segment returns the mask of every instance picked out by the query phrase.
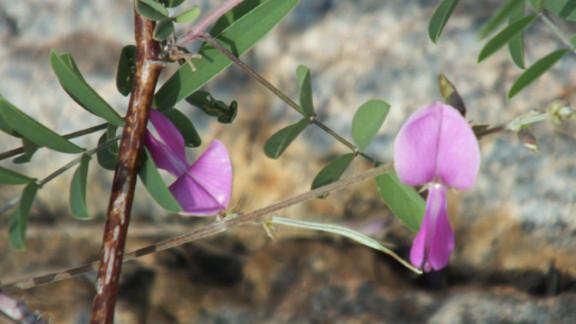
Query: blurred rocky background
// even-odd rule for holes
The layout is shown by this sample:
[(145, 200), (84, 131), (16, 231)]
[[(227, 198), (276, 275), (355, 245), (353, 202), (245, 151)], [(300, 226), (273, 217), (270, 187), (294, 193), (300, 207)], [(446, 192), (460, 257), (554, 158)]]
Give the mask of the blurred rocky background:
[[(532, 128), (541, 149), (536, 154), (521, 146), (513, 133), (497, 133), (481, 140), (483, 160), (476, 187), (468, 191), (450, 193), (450, 217), (456, 233), (457, 246), (449, 266), (441, 272), (416, 277), (386, 256), (341, 238), (315, 233), (277, 228), (275, 241), (269, 240), (260, 224), (251, 224), (220, 236), (143, 258), (124, 266), (116, 322), (124, 323), (576, 323), (576, 121), (559, 126), (547, 121)], [(437, 46), (427, 38), (427, 24), (438, 1), (318, 0), (301, 2), (293, 12), (243, 59), (273, 83), (295, 98), (296, 94), (295, 68), (301, 63), (311, 68), (315, 103), (321, 120), (346, 137), (351, 138), (351, 119), (356, 108), (368, 99), (379, 98), (391, 103), (391, 113), (369, 152), (385, 162), (391, 158), (393, 137), (409, 114), (440, 98), (436, 75), (443, 72), (458, 88), (468, 107), (467, 118), (475, 123), (502, 124), (530, 110), (544, 111), (554, 100), (576, 101), (576, 63), (571, 54), (513, 100), (506, 100), (507, 90), (521, 71), (513, 65), (505, 49), (481, 64), (475, 63), (482, 44), (476, 40), (479, 28), (494, 11), (501, 1), (463, 1), (450, 20)], [(63, 134), (101, 123), (71, 100), (60, 87), (49, 65), (49, 50), (70, 51), (90, 84), (119, 111), (125, 112), (128, 100), (115, 90), (115, 70), (121, 47), (133, 41), (131, 1), (39, 0), (15, 1), (0, 0), (0, 93), (18, 107)], [(308, 190), (314, 176), (326, 162), (347, 150), (318, 129), (308, 129), (278, 161), (266, 158), (262, 149), (267, 137), (300, 116), (234, 66), (205, 86), (220, 101), (239, 100), (239, 115), (231, 126), (219, 124), (185, 102), (177, 106), (191, 116), (204, 137), (202, 149), (214, 138), (222, 139), (231, 152), (235, 174), (232, 204), (246, 212)], [(26, 253), (11, 249), (7, 233), (10, 211), (0, 214), (0, 281), (7, 282), (88, 262), (97, 258), (112, 175), (91, 164), (88, 193), (92, 221), (73, 220), (68, 207), (68, 191), (72, 170), (42, 188), (32, 211)], [(318, 200), (288, 209), (282, 216), (350, 225), (390, 244), (406, 258), (414, 235), (397, 221), (379, 198), (374, 183), (370, 181)], [(89, 275), (16, 293), (53, 323), (86, 323), (89, 316), (94, 276)], [(134, 249), (189, 230), (211, 220), (183, 218), (163, 212), (140, 186), (133, 210), (128, 249)], [(529, 64), (562, 45), (540, 20), (526, 32), (526, 58)], [(15, 166), (7, 159), (1, 164), (41, 179), (74, 157), (41, 149), (29, 165)], [(21, 187), (1, 186), (0, 206), (19, 196)], [(20, 146), (20, 142), (0, 133), (0, 152)], [(97, 144), (98, 133), (75, 141), (88, 148)], [(207, 10), (224, 1), (188, 1)], [(370, 167), (358, 159), (348, 174)], [(569, 35), (576, 31), (575, 25), (559, 24)], [(175, 68), (165, 70), (165, 79)]]

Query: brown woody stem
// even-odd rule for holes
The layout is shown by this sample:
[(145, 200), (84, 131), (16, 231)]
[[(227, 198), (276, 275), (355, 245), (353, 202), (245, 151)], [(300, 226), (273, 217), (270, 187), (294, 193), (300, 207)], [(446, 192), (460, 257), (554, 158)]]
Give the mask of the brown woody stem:
[(153, 38), (155, 23), (142, 17), (135, 10), (135, 33), (137, 53), (137, 69), (127, 115), (119, 150), (118, 159), (113, 182), (104, 232), (100, 264), (96, 285), (96, 294), (93, 303), (91, 323), (113, 323), (114, 311), (123, 256), (135, 186), (137, 180), (139, 155), (156, 84), (162, 67), (160, 63), (160, 46)]

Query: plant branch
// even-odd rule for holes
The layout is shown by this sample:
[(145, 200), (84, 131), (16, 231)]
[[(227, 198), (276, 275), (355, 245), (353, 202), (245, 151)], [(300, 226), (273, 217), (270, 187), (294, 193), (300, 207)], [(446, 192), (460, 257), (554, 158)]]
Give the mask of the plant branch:
[[(302, 115), (306, 116), (302, 108), (293, 100), (259, 74), (249, 66), (224, 47), (214, 38), (207, 34), (201, 34), (197, 38), (205, 41), (213, 46), (225, 55), (246, 73), (291, 107)], [(311, 123), (316, 125), (339, 142), (351, 149), (354, 153), (358, 154), (370, 162), (374, 165), (376, 165), (380, 162), (365, 153), (358, 152), (357, 146), (352, 143), (341, 136), (333, 130), (313, 116), (311, 119)]]
[(539, 15), (542, 19), (551, 30), (563, 43), (569, 47), (573, 54), (576, 54), (575, 47), (571, 42), (569, 37), (563, 32), (560, 29), (546, 14), (546, 13), (543, 12)]
[[(106, 129), (108, 123), (104, 123), (98, 125), (81, 130), (70, 133), (63, 135), (63, 138), (70, 139), (82, 136), (102, 130)], [(0, 153), (0, 161), (10, 157), (15, 156), (19, 154), (24, 153), (24, 147), (19, 147), (14, 149)]]
[(153, 38), (153, 31), (156, 23), (141, 16), (134, 10), (136, 50), (136, 73), (121, 141), (118, 156), (104, 231), (102, 247), (102, 251), (96, 284), (96, 295), (93, 302), (91, 323), (113, 323), (114, 311), (123, 256), (135, 187), (137, 179), (139, 156), (147, 123), (155, 89), (159, 74), (162, 69), (159, 44)]
[[(135, 259), (142, 256), (162, 251), (218, 234), (251, 221), (256, 221), (264, 217), (291, 206), (310, 200), (327, 193), (344, 189), (353, 184), (365, 181), (392, 169), (392, 164), (387, 164), (364, 171), (353, 176), (341, 179), (333, 183), (301, 194), (285, 200), (248, 213), (241, 213), (236, 216), (219, 220), (190, 232), (170, 238), (152, 245), (147, 246), (125, 254), (122, 260), (124, 262)], [(99, 261), (95, 262), (66, 270), (48, 274), (38, 277), (22, 280), (7, 284), (1, 287), (7, 290), (12, 289), (28, 289), (40, 285), (51, 283), (70, 278), (77, 275), (98, 269)]]

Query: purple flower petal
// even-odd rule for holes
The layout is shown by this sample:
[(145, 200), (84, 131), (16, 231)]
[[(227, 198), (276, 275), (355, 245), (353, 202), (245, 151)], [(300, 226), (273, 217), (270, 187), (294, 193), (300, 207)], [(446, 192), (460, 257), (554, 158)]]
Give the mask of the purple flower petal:
[(216, 214), (218, 211), (226, 209), (229, 203), (232, 181), (232, 168), (229, 156), (226, 148), (219, 140), (214, 140), (207, 149), (188, 170), (185, 174), (178, 178), (170, 187), (172, 193), (183, 209), (182, 214), (195, 215), (200, 216)]
[(433, 181), (436, 173), (436, 159), (438, 144), (438, 135), (440, 131), (440, 126), (439, 122), (442, 115), (442, 106), (434, 103), (433, 105), (415, 112), (404, 124), (397, 135), (394, 147), (394, 166), (400, 180), (407, 185), (418, 185), (427, 183)]
[(414, 113), (403, 126), (397, 136), (395, 143), (395, 155), (394, 160), (395, 168), (401, 181), (409, 185), (419, 185), (435, 181), (439, 181), (451, 187), (458, 189), (467, 189), (473, 186), (479, 167), (480, 155), (478, 144), (475, 136), (470, 126), (457, 110), (439, 102), (437, 102)]
[(433, 184), (429, 188), (426, 211), (420, 230), (413, 242), (410, 257), (411, 263), (417, 267), (421, 267), (424, 271), (439, 270), (446, 266), (449, 260), (454, 247), (454, 235), (448, 219), (446, 197), (446, 187), (439, 184)]
[(166, 117), (160, 112), (155, 109), (151, 109), (150, 114), (150, 121), (153, 125), (161, 140), (172, 150), (173, 154), (177, 156), (180, 160), (186, 161), (185, 144), (184, 138), (179, 131), (167, 117)]
[(157, 140), (147, 129), (144, 136), (144, 144), (149, 151), (152, 158), (157, 167), (165, 170), (177, 177), (185, 173), (189, 166), (185, 159), (183, 160), (177, 155), (168, 147), (162, 143)]
[(461, 115), (457, 110), (449, 106), (443, 105), (442, 126), (440, 136), (438, 154), (436, 158), (437, 170), (437, 175), (441, 182), (453, 188), (463, 190), (471, 188), (474, 184), (479, 169), (480, 161), (480, 151), (476, 137), (467, 121)]

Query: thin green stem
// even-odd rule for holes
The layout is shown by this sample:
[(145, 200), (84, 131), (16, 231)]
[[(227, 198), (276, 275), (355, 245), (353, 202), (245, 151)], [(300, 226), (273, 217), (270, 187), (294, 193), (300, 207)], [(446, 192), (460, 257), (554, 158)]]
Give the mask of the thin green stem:
[(209, 35), (204, 34), (198, 37), (198, 38), (205, 41), (213, 46), (225, 55), (246, 73), (299, 113), (306, 117), (310, 117), (311, 123), (317, 126), (338, 141), (349, 148), (355, 153), (363, 157), (374, 165), (378, 165), (379, 161), (372, 157), (364, 153), (359, 152), (356, 146), (323, 123), (315, 118), (315, 116), (307, 116), (299, 105), (289, 97), (259, 74), (254, 70), (225, 48), (215, 39)]
[(554, 34), (556, 34), (561, 41), (570, 48), (571, 51), (575, 54), (576, 54), (575, 47), (570, 40), (570, 38), (563, 32), (560, 29), (545, 13), (541, 13), (540, 16), (541, 18), (551, 30)]
[[(106, 129), (108, 123), (104, 123), (95, 126), (63, 135), (63, 138), (70, 139), (82, 136)], [(0, 153), (0, 160), (2, 160), (15, 156), (19, 154), (24, 153), (24, 147), (20, 147), (4, 152)]]

